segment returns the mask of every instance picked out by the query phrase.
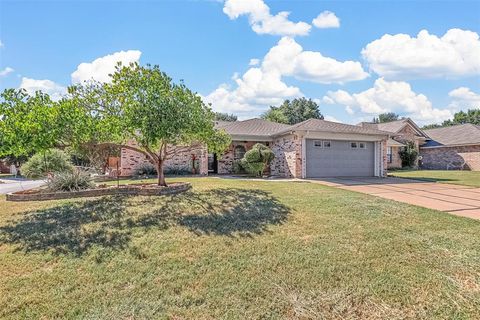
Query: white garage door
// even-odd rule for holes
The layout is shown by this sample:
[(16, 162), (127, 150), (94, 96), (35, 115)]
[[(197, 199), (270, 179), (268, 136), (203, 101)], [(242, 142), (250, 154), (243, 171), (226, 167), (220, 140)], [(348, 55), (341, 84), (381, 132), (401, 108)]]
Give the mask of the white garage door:
[(374, 152), (374, 142), (351, 141), (329, 140), (316, 140), (306, 139), (306, 178), (322, 177), (363, 176), (374, 176), (374, 165), (375, 161)]

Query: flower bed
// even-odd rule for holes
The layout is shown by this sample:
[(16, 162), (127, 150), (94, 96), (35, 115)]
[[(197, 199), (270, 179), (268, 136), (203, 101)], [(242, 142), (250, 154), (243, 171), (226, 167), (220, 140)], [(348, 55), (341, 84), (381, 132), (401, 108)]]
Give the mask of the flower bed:
[(192, 187), (190, 183), (182, 182), (172, 183), (168, 186), (164, 187), (153, 184), (141, 184), (123, 185), (119, 187), (115, 186), (107, 187), (98, 187), (94, 189), (66, 192), (52, 192), (41, 189), (36, 189), (6, 194), (6, 200), (11, 201), (34, 201), (53, 200), (74, 198), (103, 196), (112, 195), (131, 195), (154, 196), (174, 194), (183, 192), (188, 190)]

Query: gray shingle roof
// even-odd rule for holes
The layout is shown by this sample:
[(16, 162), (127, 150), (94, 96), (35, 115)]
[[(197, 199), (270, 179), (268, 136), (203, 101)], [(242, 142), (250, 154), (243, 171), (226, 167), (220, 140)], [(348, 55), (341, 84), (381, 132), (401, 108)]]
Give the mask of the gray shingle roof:
[(338, 133), (351, 133), (355, 134), (378, 135), (389, 135), (389, 132), (382, 131), (375, 128), (358, 126), (359, 125), (351, 125), (317, 119), (309, 119), (302, 122), (291, 126), (286, 130), (279, 132), (278, 134), (284, 133), (290, 131), (294, 131), (298, 130), (307, 131), (329, 132)]
[(262, 136), (269, 137), (274, 134), (287, 128), (291, 126), (272, 122), (261, 119), (255, 118), (247, 120), (231, 122), (227, 123), (223, 122), (218, 122), (219, 124), (215, 123), (217, 128), (222, 128), (228, 133), (233, 136)]
[(432, 139), (422, 146), (423, 147), (448, 146), (453, 145), (476, 144), (480, 144), (480, 127), (472, 124), (465, 124), (461, 125), (432, 129), (428, 130), (424, 130), (427, 135)]

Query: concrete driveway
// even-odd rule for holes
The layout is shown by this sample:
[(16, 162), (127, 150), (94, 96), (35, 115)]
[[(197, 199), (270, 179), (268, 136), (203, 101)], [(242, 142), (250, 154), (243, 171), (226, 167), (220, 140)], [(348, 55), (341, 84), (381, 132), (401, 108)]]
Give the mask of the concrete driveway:
[(46, 183), (44, 180), (30, 180), (18, 178), (5, 178), (0, 180), (0, 181), (4, 183), (0, 183), (0, 194), (5, 194), (18, 191), (27, 190), (42, 186)]
[(480, 188), (469, 187), (460, 185), (446, 184), (390, 177), (391, 178), (335, 178), (311, 179), (310, 181), (337, 188), (369, 194), (380, 197), (410, 204), (438, 210), (451, 213), (457, 215), (480, 220)]

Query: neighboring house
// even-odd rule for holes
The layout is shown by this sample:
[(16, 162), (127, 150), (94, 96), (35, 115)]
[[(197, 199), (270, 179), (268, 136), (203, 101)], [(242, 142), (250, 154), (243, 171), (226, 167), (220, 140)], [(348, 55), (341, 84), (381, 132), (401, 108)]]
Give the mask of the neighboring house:
[[(166, 168), (177, 166), (185, 167), (191, 170), (195, 162), (196, 173), (205, 175), (209, 173), (228, 174), (233, 173), (235, 161), (241, 159), (245, 153), (256, 143), (262, 143), (270, 147), (276, 156), (269, 167), (270, 175), (284, 177), (307, 178), (341, 176), (385, 176), (387, 165), (387, 142), (390, 133), (375, 128), (344, 124), (315, 119), (310, 119), (292, 126), (275, 123), (260, 119), (250, 119), (245, 121), (227, 122), (217, 122), (216, 127), (224, 130), (231, 135), (232, 139), (231, 145), (221, 158), (217, 159), (216, 155), (208, 154), (204, 146), (192, 146), (188, 150), (184, 149), (166, 161)], [(122, 149), (121, 156), (121, 175), (126, 176), (131, 175), (136, 166), (147, 161), (143, 155), (130, 150)]]
[(422, 159), (420, 167), (426, 169), (449, 170), (480, 170), (480, 127), (472, 124), (466, 124), (427, 130), (421, 130), (410, 118), (384, 123), (360, 123), (359, 126), (371, 128), (389, 132), (391, 136), (387, 142), (387, 168), (400, 168), (402, 165), (399, 153), (401, 149), (409, 141), (414, 142), (418, 152)]
[(468, 124), (425, 130), (425, 132), (431, 139), (425, 144), (421, 146), (422, 167), (428, 169), (456, 169), (480, 171), (480, 126)]
[(410, 141), (415, 143), (416, 151), (420, 153), (420, 147), (429, 139), (428, 135), (409, 118), (383, 123), (371, 123), (363, 122), (359, 124), (359, 126), (373, 128), (380, 130), (385, 131), (390, 133), (390, 138), (387, 142), (387, 165), (389, 169), (394, 168), (402, 168), (402, 162), (399, 153), (402, 147), (405, 147), (406, 143)]

